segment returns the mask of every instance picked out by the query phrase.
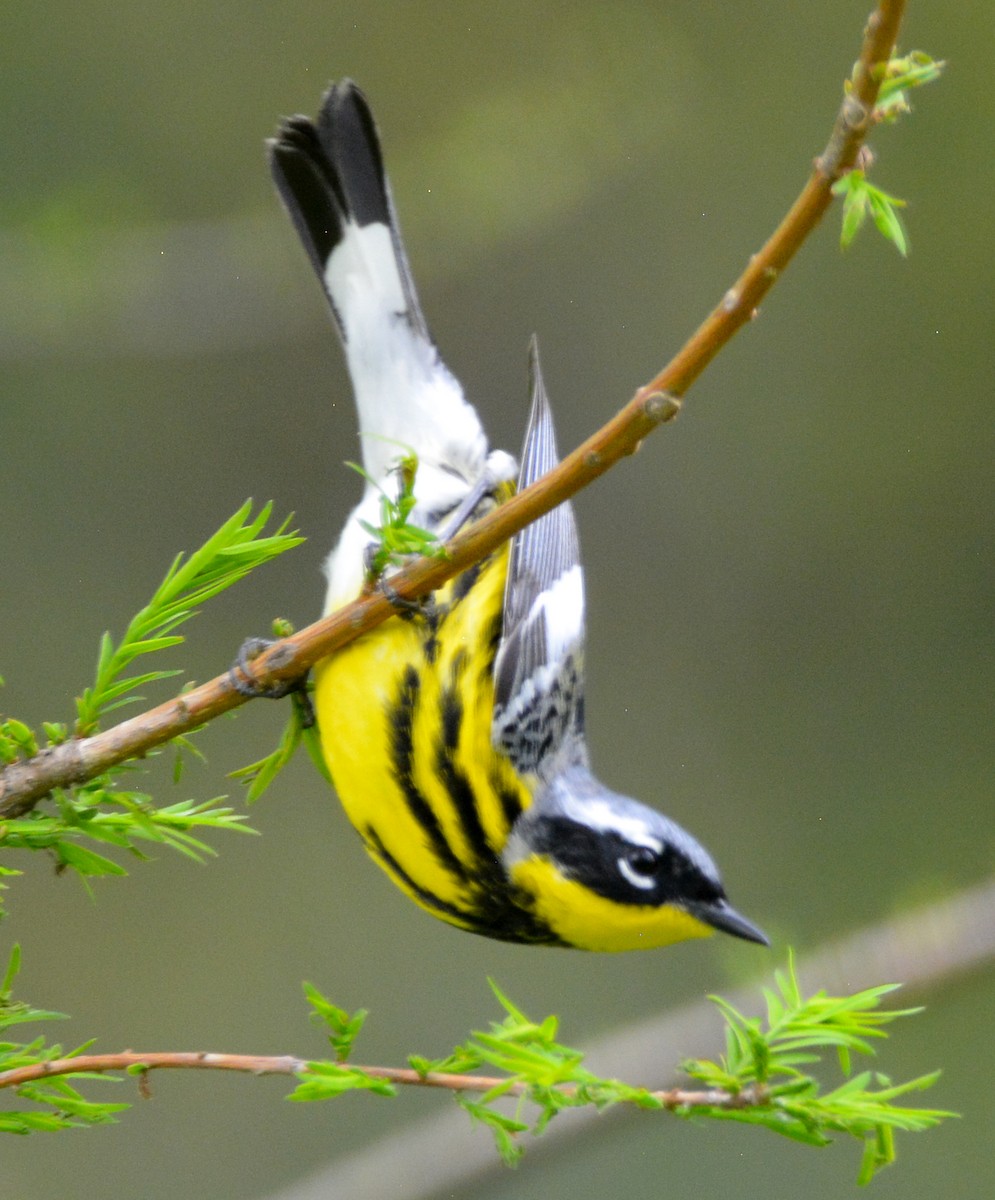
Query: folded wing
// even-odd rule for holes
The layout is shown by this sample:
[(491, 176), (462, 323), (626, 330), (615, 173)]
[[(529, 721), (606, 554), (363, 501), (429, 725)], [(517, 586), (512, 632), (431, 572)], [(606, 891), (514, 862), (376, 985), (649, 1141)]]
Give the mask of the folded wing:
[[(494, 745), (508, 755), (518, 772), (547, 780), (568, 765), (587, 763), (583, 734), (584, 591), (576, 522), (570, 502), (565, 502), (517, 534), (511, 544), (503, 612), (503, 631), (495, 662), (495, 701), (492, 734)], [(548, 472), (558, 461), (552, 416), (541, 375), (537, 345), (533, 338), (530, 354), (532, 405), (523, 451), (519, 483), (520, 491)]]

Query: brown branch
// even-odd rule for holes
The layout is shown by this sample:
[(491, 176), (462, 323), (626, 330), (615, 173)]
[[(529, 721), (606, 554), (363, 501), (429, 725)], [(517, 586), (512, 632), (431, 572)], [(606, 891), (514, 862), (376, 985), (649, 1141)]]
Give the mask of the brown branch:
[[(843, 995), (888, 981), (904, 981), (903, 1002), (917, 1003), (942, 986), (950, 986), (978, 971), (990, 971), (995, 958), (995, 877), (937, 902), (923, 905), (833, 939), (798, 959), (797, 970), (803, 988)], [(426, 1200), (448, 1194), (475, 1195), (486, 1193), (486, 1183), (505, 1170), (488, 1139), (481, 1139), (462, 1114), (449, 1108), (428, 1114), (362, 1148), (343, 1147), (332, 1161), (279, 1193), (279, 1200), (320, 1200), (333, 1196), (368, 1195), (368, 1180), (377, 1179), (377, 1194), (396, 1200)], [(670, 1085), (673, 1062), (687, 1055), (716, 1058), (723, 1050), (722, 1026), (714, 1005), (703, 998), (612, 1030), (586, 1048), (585, 1065), (598, 1074), (639, 1080), (652, 1090)], [(586, 1140), (603, 1134), (605, 1122), (635, 1119), (638, 1109), (614, 1109), (614, 1117), (589, 1107), (573, 1111), (570, 1121), (551, 1122), (536, 1153), (571, 1153)], [(757, 1014), (759, 998), (755, 983), (725, 995), (735, 1008), (749, 1014)]]
[(127, 1051), (115, 1053), (71, 1056), (28, 1065), (0, 1072), (0, 1089), (20, 1086), (52, 1077), (84, 1073), (131, 1072), (166, 1068), (174, 1069), (226, 1070), (258, 1075), (293, 1075), (306, 1069), (308, 1061), (290, 1056), (239, 1055), (202, 1052), (154, 1052), (145, 1054)]
[[(825, 150), (815, 161), (811, 177), (779, 226), (711, 313), (665, 368), (604, 426), (563, 459), (553, 471), (479, 521), (448, 544), (448, 557), (418, 560), (391, 578), (392, 587), (401, 598), (414, 599), (430, 592), (489, 553), (534, 520), (583, 489), (622, 458), (633, 453), (655, 428), (678, 415), (681, 397), (740, 328), (757, 314), (758, 306), (831, 204), (833, 183), (852, 166), (874, 119), (874, 110), (883, 70), (895, 43), (905, 5), (904, 0), (882, 0), (866, 25), (861, 53)], [(77, 784), (187, 732), (246, 702), (226, 674), (95, 736), (51, 748), (30, 759), (9, 765), (0, 772), (0, 819), (24, 814), (54, 788)], [(253, 679), (263, 687), (300, 678), (317, 662), (386, 620), (396, 609), (378, 591), (365, 596), (269, 648), (252, 663)]]
[[(116, 1053), (80, 1055), (27, 1065), (0, 1073), (0, 1089), (14, 1088), (58, 1076), (128, 1072), (141, 1075), (156, 1069), (226, 1070), (255, 1075), (298, 1076), (308, 1071), (309, 1061), (291, 1056), (268, 1056), (197, 1052), (161, 1052), (141, 1053), (129, 1051)], [(526, 1082), (509, 1083), (508, 1078), (448, 1073), (419, 1073), (413, 1069), (342, 1064), (344, 1070), (353, 1069), (373, 1078), (401, 1086), (439, 1088), (454, 1092), (484, 1093), (501, 1085), (507, 1095), (516, 1097), (528, 1094), (529, 1086)], [(748, 1086), (736, 1094), (719, 1089), (691, 1090), (672, 1088), (649, 1093), (666, 1109), (708, 1107), (731, 1109), (764, 1106), (770, 1103), (765, 1088)], [(572, 1087), (563, 1087), (563, 1095), (572, 1096), (577, 1090)]]
[[(922, 991), (990, 963), (995, 955), (995, 876), (950, 897), (862, 929), (818, 949), (798, 962), (798, 975), (805, 986), (852, 991), (880, 983), (881, 979), (902, 980), (912, 991)], [(143, 1053), (129, 1052), (80, 1055), (27, 1065), (0, 1073), (0, 1090), (63, 1075), (163, 1069), (225, 1070), (258, 1075), (295, 1076), (308, 1069), (309, 1061), (292, 1055), (273, 1056), (194, 1052), (163, 1052)], [(673, 1045), (675, 1058), (681, 1045), (714, 1038), (715, 1008), (697, 1001), (687, 1008), (649, 1019), (605, 1037), (587, 1056), (595, 1068), (619, 1074), (660, 1075)], [(422, 1075), (410, 1068), (360, 1066), (367, 1075), (400, 1085), (483, 1092), (508, 1081), (504, 1078), (461, 1074), (431, 1073)], [(736, 1095), (722, 1091), (651, 1087), (650, 1093), (667, 1108), (709, 1106), (727, 1108), (761, 1106), (768, 1101), (762, 1090), (745, 1089)], [(742, 988), (729, 998), (734, 1007), (747, 1012), (756, 1007), (755, 988)], [(458, 1138), (458, 1128), (446, 1122), (447, 1133), (434, 1146)], [(528, 1085), (517, 1084), (508, 1089), (511, 1095), (523, 1095)], [(462, 1145), (454, 1161), (465, 1162)], [(647, 1046), (656, 1048), (647, 1058)]]

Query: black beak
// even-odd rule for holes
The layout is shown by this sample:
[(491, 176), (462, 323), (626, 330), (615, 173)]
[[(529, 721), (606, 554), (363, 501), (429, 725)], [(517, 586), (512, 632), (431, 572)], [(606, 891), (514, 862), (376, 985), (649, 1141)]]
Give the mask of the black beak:
[(718, 930), (739, 938), (767, 946), (771, 945), (770, 941), (763, 931), (740, 914), (723, 899), (713, 902), (686, 905), (689, 913), (696, 918)]

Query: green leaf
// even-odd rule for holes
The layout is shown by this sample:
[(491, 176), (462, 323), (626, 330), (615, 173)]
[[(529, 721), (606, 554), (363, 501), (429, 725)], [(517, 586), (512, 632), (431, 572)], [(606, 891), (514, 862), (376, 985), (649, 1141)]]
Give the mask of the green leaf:
[(412, 556), (446, 557), (446, 550), (434, 534), (409, 522), (408, 517), (416, 505), (415, 486), (419, 460), (411, 447), (402, 447), (406, 452), (394, 460), (390, 471), (398, 478), (398, 492), (396, 500), (389, 496), (378, 481), (374, 480), (363, 467), (353, 462), (346, 462), (346, 466), (354, 470), (381, 494), (380, 514), (382, 523), (378, 526), (361, 519), (360, 526), (370, 535), (375, 547), (370, 559), (368, 576), (371, 581), (378, 579), (388, 567), (399, 565)]
[(839, 179), (832, 187), (832, 194), (843, 197), (843, 215), (841, 235), (841, 248), (848, 248), (870, 214), (879, 232), (898, 249), (903, 256), (907, 255), (909, 247), (908, 237), (898, 213), (898, 209), (905, 206), (905, 201), (891, 195), (869, 183), (863, 171), (855, 168)]
[(334, 1063), (320, 1062), (309, 1062), (305, 1071), (298, 1073), (299, 1085), (286, 1098), (296, 1102), (310, 1102), (334, 1099), (350, 1091), (362, 1090), (385, 1096), (396, 1096), (396, 1088), (386, 1080), (376, 1078), (357, 1068)]
[(0, 983), (0, 1006), (8, 1003), (14, 982), (20, 970), (21, 962), (21, 951), (19, 943), (13, 943), (3, 979)]
[[(291, 693), (291, 713), (275, 749), (263, 758), (230, 773), (231, 777), (248, 784), (247, 801), (251, 804), (261, 797), (279, 774), (290, 762), (303, 740), (313, 761), (313, 746), (315, 731), (306, 721), (313, 721), (309, 701), (298, 691)], [(316, 750), (324, 777), (329, 779), (319, 742)]]
[(95, 682), (77, 701), (77, 735), (84, 736), (94, 733), (103, 717), (132, 698), (136, 689), (164, 679), (178, 672), (160, 670), (126, 678), (122, 674), (137, 657), (164, 651), (182, 643), (184, 637), (172, 631), (193, 617), (206, 601), (239, 581), (252, 570), (304, 541), (297, 534), (285, 532), (290, 518), (270, 534), (262, 536), (273, 509), (269, 503), (253, 518), (251, 501), (243, 505), (203, 546), (188, 556), (177, 554), (148, 604), (134, 616), (117, 647), (107, 632), (101, 638)]
[(110, 875), (127, 875), (126, 871), (115, 862), (72, 842), (60, 840), (56, 842), (54, 848), (62, 864), (73, 869), (83, 876), (92, 877)]
[(874, 114), (877, 119), (891, 122), (911, 111), (906, 92), (925, 85), (938, 79), (946, 64), (932, 59), (929, 55), (919, 51), (913, 51), (904, 56), (892, 58), (885, 66)]
[(457, 1099), (461, 1106), (473, 1119), (488, 1127), (494, 1136), (495, 1144), (505, 1165), (512, 1167), (517, 1166), (523, 1154), (523, 1150), (517, 1136), (530, 1130), (528, 1124), (491, 1108), (482, 1102), (476, 1102), (463, 1095), (458, 1095)]
[(904, 201), (894, 199), (876, 190), (871, 190), (869, 195), (870, 207), (875, 224), (881, 234), (894, 245), (904, 257), (908, 255), (908, 238), (897, 211), (897, 207), (904, 205)]
[(14, 718), (8, 718), (0, 726), (6, 736), (10, 738), (24, 757), (31, 757), (38, 753), (38, 745), (36, 737), (31, 728), (24, 723)]
[(312, 1007), (311, 1016), (325, 1024), (329, 1031), (329, 1041), (336, 1053), (337, 1061), (341, 1063), (347, 1059), (368, 1015), (367, 1010), (361, 1009), (351, 1014), (330, 1002), (314, 985), (305, 982), (303, 986), (306, 998)]

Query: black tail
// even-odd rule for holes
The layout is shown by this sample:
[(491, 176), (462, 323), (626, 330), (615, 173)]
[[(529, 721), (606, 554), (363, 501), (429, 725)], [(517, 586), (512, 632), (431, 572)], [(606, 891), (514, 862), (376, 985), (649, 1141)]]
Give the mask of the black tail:
[(336, 299), (329, 288), (328, 265), (333, 253), (347, 235), (350, 223), (359, 229), (379, 223), (389, 229), (407, 309), (407, 321), (418, 332), (429, 336), (413, 284), (407, 258), (401, 241), (375, 124), (366, 100), (359, 88), (349, 80), (331, 86), (323, 99), (316, 123), (300, 115), (285, 120), (276, 137), (268, 142), (271, 169), (278, 191), (325, 290), (341, 329), (342, 322)]

